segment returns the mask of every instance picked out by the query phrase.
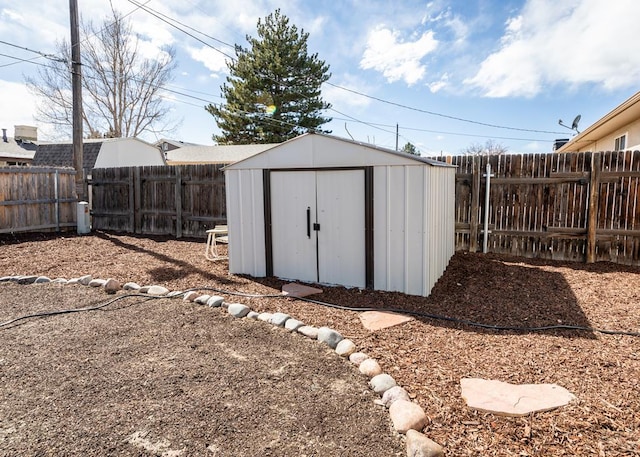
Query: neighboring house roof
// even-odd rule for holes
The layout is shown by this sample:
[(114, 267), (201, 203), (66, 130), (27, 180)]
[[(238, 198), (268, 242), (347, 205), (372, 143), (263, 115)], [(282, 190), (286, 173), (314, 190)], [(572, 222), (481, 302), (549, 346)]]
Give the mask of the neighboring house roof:
[(31, 162), (34, 157), (37, 145), (35, 142), (26, 140), (17, 140), (9, 137), (6, 142), (0, 139), (0, 160), (7, 161), (20, 161)]
[(278, 145), (276, 143), (271, 143), (267, 144), (231, 145), (201, 146), (187, 146), (177, 149), (166, 151), (166, 159), (168, 164), (176, 165), (189, 164), (201, 164), (205, 163), (212, 164), (229, 164), (234, 163), (252, 156)]
[(176, 149), (191, 146), (204, 146), (199, 144), (181, 141), (179, 140), (173, 140), (163, 138), (152, 144), (165, 152)]
[[(101, 150), (107, 143), (110, 147), (110, 155), (114, 156), (113, 164), (108, 166), (124, 166), (157, 165), (164, 164), (163, 155), (157, 148), (150, 144), (137, 138), (113, 138), (109, 139), (84, 139), (83, 144), (83, 168), (89, 170), (95, 168), (97, 161), (110, 162), (103, 158), (99, 159)], [(73, 167), (73, 143), (67, 142), (64, 143), (39, 144), (32, 165), (39, 166)], [(141, 159), (133, 155), (127, 157), (128, 148), (144, 148), (146, 156)], [(148, 152), (152, 152), (155, 157), (150, 162)]]
[[(51, 143), (49, 144), (38, 145), (38, 147), (32, 163), (35, 166), (72, 167), (74, 167), (73, 158), (73, 143)], [(101, 148), (102, 140), (85, 140), (83, 146), (83, 169), (92, 169), (94, 166)]]
[(575, 136), (568, 142), (556, 150), (556, 152), (565, 152), (578, 150), (598, 141), (627, 125), (635, 121), (640, 121), (640, 91), (639, 91), (593, 124)]
[[(227, 169), (260, 168), (277, 168), (284, 165), (304, 168), (321, 164), (321, 166), (349, 166), (360, 166), (374, 163), (381, 164), (385, 163), (390, 164), (410, 164), (414, 162), (442, 167), (455, 167), (447, 163), (403, 152), (389, 149), (370, 144), (330, 135), (318, 133), (307, 133), (273, 146), (267, 150), (228, 166)], [(271, 165), (265, 166), (268, 161)]]

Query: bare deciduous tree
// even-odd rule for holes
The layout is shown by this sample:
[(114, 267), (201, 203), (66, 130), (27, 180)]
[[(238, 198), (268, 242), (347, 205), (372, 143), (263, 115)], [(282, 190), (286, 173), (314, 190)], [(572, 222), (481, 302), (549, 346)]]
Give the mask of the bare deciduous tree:
[[(162, 98), (163, 87), (172, 79), (172, 73), (176, 66), (174, 48), (166, 47), (153, 59), (145, 58), (138, 47), (138, 39), (132, 31), (131, 24), (113, 9), (113, 16), (98, 28), (91, 22), (83, 22), (81, 29), (84, 134), (88, 138), (137, 136), (146, 131), (169, 132), (173, 127), (168, 117), (169, 108)], [(57, 45), (59, 55), (64, 56), (68, 61), (53, 61), (39, 69), (37, 78), (25, 77), (29, 89), (41, 100), (38, 109), (38, 120), (53, 125), (60, 134), (68, 136), (72, 125), (72, 107), (70, 57), (70, 45), (66, 40)]]
[(491, 140), (487, 140), (484, 144), (478, 143), (474, 143), (467, 147), (462, 150), (462, 153), (468, 155), (499, 155), (504, 154), (508, 152), (508, 148), (502, 144)]

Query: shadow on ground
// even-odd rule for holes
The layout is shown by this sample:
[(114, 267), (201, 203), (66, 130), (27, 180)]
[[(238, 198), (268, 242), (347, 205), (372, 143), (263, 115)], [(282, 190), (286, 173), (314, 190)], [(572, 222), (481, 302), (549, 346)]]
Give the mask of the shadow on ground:
[[(315, 285), (323, 289), (322, 295), (308, 297), (334, 304), (349, 307), (358, 302), (358, 308), (394, 309), (412, 312), (416, 318), (432, 325), (461, 329), (483, 333), (513, 333), (517, 334), (546, 332), (569, 338), (596, 338), (592, 330), (570, 330), (566, 329), (532, 330), (536, 328), (562, 325), (591, 328), (591, 324), (581, 308), (575, 295), (563, 275), (559, 272), (543, 269), (549, 262), (528, 263), (527, 259), (512, 258), (457, 252), (451, 260), (449, 266), (428, 297), (412, 296), (397, 292), (387, 292)], [(286, 282), (275, 278), (251, 278), (259, 283), (279, 288)], [(584, 266), (589, 270), (603, 267)]]

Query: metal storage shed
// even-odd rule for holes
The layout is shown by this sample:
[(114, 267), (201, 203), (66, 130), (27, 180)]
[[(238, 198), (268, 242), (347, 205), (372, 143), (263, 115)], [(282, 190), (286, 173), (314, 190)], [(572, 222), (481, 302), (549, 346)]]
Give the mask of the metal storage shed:
[(322, 134), (305, 134), (225, 168), (230, 272), (258, 277), (275, 276), (287, 279), (390, 291), (427, 296), (445, 269), (454, 251), (454, 199), (455, 167), (436, 161)]

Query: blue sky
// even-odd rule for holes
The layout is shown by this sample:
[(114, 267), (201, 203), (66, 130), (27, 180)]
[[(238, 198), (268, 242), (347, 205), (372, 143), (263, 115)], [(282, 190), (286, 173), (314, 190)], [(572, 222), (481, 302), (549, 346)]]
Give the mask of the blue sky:
[[(266, 0), (183, 0), (179, 2), (160, 0), (142, 0), (146, 6), (223, 42), (246, 45), (245, 35), (256, 36), (256, 21), (278, 8), (298, 27), (309, 33), (309, 51), (329, 63), (332, 78), (323, 88), (323, 97), (334, 106), (327, 114), (334, 119), (327, 127), (336, 135), (395, 149), (397, 124), (399, 128), (399, 146), (411, 141), (424, 155), (459, 153), (471, 144), (494, 140), (514, 152), (550, 152), (555, 138), (570, 137), (573, 132), (558, 125), (558, 118), (568, 124), (581, 113), (580, 131), (593, 123), (637, 91), (640, 80), (640, 49), (636, 35), (640, 4), (637, 0), (432, 0), (290, 0), (286, 2)], [(210, 47), (152, 16), (127, 0), (112, 0), (115, 8), (130, 18), (139, 37), (141, 50), (152, 59), (163, 45), (172, 45), (177, 51), (178, 67), (170, 89), (192, 96), (165, 93), (173, 118), (181, 123), (170, 138), (212, 145), (211, 134), (219, 133), (213, 117), (203, 109), (203, 99), (220, 104), (220, 87), (228, 73), (223, 52), (234, 55), (232, 49), (203, 35), (198, 36)], [(68, 39), (69, 17), (67, 0), (33, 1), (0, 1), (0, 40), (45, 53), (54, 53), (56, 40)], [(45, 138), (53, 132), (34, 120), (36, 100), (25, 90), (24, 75), (35, 75), (38, 66), (15, 58), (47, 63), (35, 53), (0, 43), (0, 126), (12, 132), (15, 124), (37, 125)], [(109, 16), (109, 0), (77, 0), (83, 18), (99, 23)], [(156, 141), (152, 133), (143, 139)]]

